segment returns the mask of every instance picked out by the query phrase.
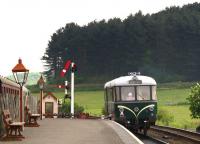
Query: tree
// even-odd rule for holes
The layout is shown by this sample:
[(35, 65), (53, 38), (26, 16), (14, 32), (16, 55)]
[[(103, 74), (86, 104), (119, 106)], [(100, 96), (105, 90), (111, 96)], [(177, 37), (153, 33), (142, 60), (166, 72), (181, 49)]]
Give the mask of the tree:
[(142, 74), (152, 76), (159, 82), (182, 81), (195, 81), (200, 80), (200, 59), (199, 55), (200, 51), (199, 44), (200, 46), (200, 10), (199, 12), (200, 2), (179, 7), (171, 7), (157, 13), (151, 15), (149, 14), (145, 15), (140, 11), (134, 15), (130, 15), (126, 19), (122, 20), (118, 18), (114, 18), (107, 20), (95, 21), (91, 22), (84, 26), (80, 26), (74, 23), (68, 23), (66, 26), (59, 29), (53, 34), (49, 42), (44, 55), (42, 58), (45, 64), (47, 77), (48, 81), (52, 80), (52, 83), (59, 83), (65, 81), (58, 76), (66, 60), (70, 59), (74, 61), (78, 67), (77, 76), (84, 82), (104, 82), (113, 78), (126, 74), (131, 71), (140, 71)]
[(191, 87), (191, 92), (188, 98), (186, 99), (188, 100), (190, 105), (189, 110), (190, 108), (192, 118), (200, 118), (200, 85), (198, 82), (195, 86)]

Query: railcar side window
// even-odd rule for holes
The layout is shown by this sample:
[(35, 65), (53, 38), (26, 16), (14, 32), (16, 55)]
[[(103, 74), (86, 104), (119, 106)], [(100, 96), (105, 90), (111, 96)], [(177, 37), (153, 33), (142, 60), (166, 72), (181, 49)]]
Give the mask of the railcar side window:
[(137, 86), (137, 100), (150, 100), (150, 86)]
[(156, 87), (157, 86), (152, 86), (152, 100), (157, 100)]
[(135, 100), (135, 88), (133, 87), (121, 87), (121, 99), (122, 101), (126, 101)]
[(112, 101), (113, 98), (112, 93), (112, 89), (108, 88), (110, 89), (107, 89), (107, 91), (108, 101)]

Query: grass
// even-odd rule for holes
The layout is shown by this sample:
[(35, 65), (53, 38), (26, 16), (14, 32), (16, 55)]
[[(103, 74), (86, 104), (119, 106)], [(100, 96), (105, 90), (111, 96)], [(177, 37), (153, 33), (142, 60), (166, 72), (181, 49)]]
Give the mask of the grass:
[[(103, 106), (104, 106), (104, 92), (102, 91), (77, 91), (79, 92), (75, 92), (75, 102), (80, 105), (84, 107), (85, 111), (86, 112), (90, 113), (94, 115), (101, 115)], [(58, 98), (59, 98), (63, 99), (64, 95), (64, 92), (55, 92), (57, 93), (52, 93)], [(40, 95), (37, 93), (32, 94), (38, 96)]]
[[(172, 89), (171, 87), (163, 88), (163, 87), (158, 89), (157, 93), (158, 99), (158, 111), (160, 107), (161, 108), (164, 109), (170, 113), (174, 117), (174, 121), (169, 123), (169, 126), (172, 126), (180, 128), (194, 129), (198, 125), (200, 125), (200, 120), (196, 119), (191, 119), (190, 115), (189, 106), (186, 99), (189, 96), (190, 90), (189, 88), (179, 88)], [(94, 115), (101, 115), (102, 109), (104, 105), (104, 91), (102, 90), (96, 90), (92, 89), (92, 91), (87, 88), (84, 87), (84, 91), (76, 91), (75, 94), (75, 102), (84, 107), (85, 111), (90, 113)], [(55, 96), (59, 98), (63, 98), (64, 96), (64, 91), (62, 92), (54, 92)], [(161, 122), (157, 121), (158, 124), (162, 124)], [(40, 95), (37, 93), (33, 95)]]
[[(169, 126), (186, 129), (193, 129), (200, 125), (200, 120), (196, 119), (191, 119), (190, 114), (189, 106), (186, 99), (189, 95), (190, 91), (191, 90), (187, 88), (185, 89), (158, 89), (157, 96), (158, 94), (158, 111), (160, 107), (160, 109), (164, 109), (170, 113), (174, 118), (174, 121), (169, 123)], [(162, 124), (161, 122), (157, 121), (158, 124)]]
[(81, 105), (84, 106), (86, 112), (87, 112), (97, 115), (101, 115), (102, 110), (104, 103), (104, 92), (102, 91), (85, 91), (81, 92), (76, 92), (75, 95), (76, 96), (75, 99), (76, 102)]
[[(163, 106), (162, 108), (167, 110), (172, 116), (173, 114), (174, 120), (174, 121), (170, 123), (169, 122), (169, 126), (185, 129), (195, 129), (199, 124), (200, 126), (200, 121), (197, 119), (191, 119), (190, 115), (189, 106), (189, 105), (185, 106)], [(162, 123), (159, 122), (157, 123), (162, 125)]]
[(189, 95), (190, 91), (190, 89), (158, 89), (157, 93), (158, 99), (158, 104), (159, 106), (170, 105), (180, 105), (182, 102), (183, 104), (187, 102), (186, 99)]

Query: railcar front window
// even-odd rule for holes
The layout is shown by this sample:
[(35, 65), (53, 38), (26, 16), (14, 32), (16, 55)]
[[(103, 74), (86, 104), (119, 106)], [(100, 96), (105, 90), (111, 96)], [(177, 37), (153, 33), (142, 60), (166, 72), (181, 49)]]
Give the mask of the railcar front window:
[(137, 100), (150, 100), (150, 86), (137, 86)]
[(122, 101), (126, 101), (135, 100), (135, 88), (133, 87), (121, 87), (121, 99)]

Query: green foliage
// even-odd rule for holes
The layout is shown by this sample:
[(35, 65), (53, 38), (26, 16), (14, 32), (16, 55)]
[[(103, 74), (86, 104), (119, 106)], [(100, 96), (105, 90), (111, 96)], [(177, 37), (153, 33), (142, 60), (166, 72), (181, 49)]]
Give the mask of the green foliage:
[(36, 93), (36, 92), (40, 91), (39, 86), (37, 85), (28, 85), (26, 86), (32, 93)]
[[(52, 35), (45, 53), (42, 59), (45, 61), (47, 70), (45, 73), (49, 81), (54, 84), (64, 82), (64, 79), (59, 76), (61, 71), (67, 59), (71, 59), (77, 64), (77, 82), (82, 83), (86, 81), (95, 83), (104, 80), (105, 83), (107, 77), (111, 78), (127, 74), (127, 72), (134, 71), (139, 71), (144, 75), (149, 75), (156, 78), (160, 82), (198, 80), (200, 80), (200, 59), (199, 55), (200, 51), (199, 47), (200, 43), (200, 33), (199, 29), (200, 25), (200, 3), (196, 3), (192, 4), (189, 4), (182, 7), (171, 7), (157, 13), (150, 15), (149, 14), (145, 15), (140, 11), (134, 15), (129, 15), (126, 19), (122, 20), (118, 18), (109, 19), (108, 21), (102, 20), (98, 22), (94, 21), (89, 23), (88, 25), (80, 26), (74, 23), (69, 23), (59, 29)], [(93, 78), (98, 78), (93, 82)], [(104, 79), (97, 79), (101, 77)]]
[[(67, 103), (62, 104), (61, 112), (64, 113), (68, 113), (68, 115), (71, 111), (70, 112), (71, 108), (71, 103), (69, 102), (65, 102)], [(76, 103), (74, 105), (74, 112), (75, 114), (79, 114), (83, 112), (84, 112), (84, 107), (79, 105)]]
[(191, 112), (191, 117), (194, 118), (200, 118), (200, 85), (198, 82), (195, 86), (191, 87), (191, 92), (188, 98), (187, 99), (189, 102), (190, 106), (189, 108)]
[(168, 126), (170, 122), (173, 122), (174, 120), (174, 119), (173, 115), (166, 110), (162, 109), (158, 109), (157, 118), (157, 120), (162, 122), (164, 125)]
[(196, 132), (200, 133), (200, 125), (196, 128)]
[(146, 73), (146, 75), (149, 75), (155, 78), (156, 80), (157, 81), (161, 83), (163, 83), (164, 81), (164, 83), (176, 81), (183, 81), (184, 79), (184, 77), (179, 74), (179, 75), (175, 73), (171, 72), (168, 70), (163, 70), (162, 68), (156, 67), (158, 68), (153, 67), (150, 65), (144, 65), (146, 66), (141, 67), (139, 71), (147, 72)]
[(184, 104), (187, 102), (186, 99), (188, 96), (190, 89), (178, 89), (174, 88), (172, 89), (162, 87), (164, 88), (160, 89), (162, 88), (158, 89), (157, 93), (158, 97), (158, 105), (161, 106), (165, 106), (180, 105), (181, 103)]
[(104, 106), (102, 109), (102, 114), (106, 116), (107, 114), (108, 116), (108, 111), (107, 113)]
[(159, 83), (158, 85), (158, 89), (178, 89), (176, 90), (181, 89), (190, 89), (194, 84), (195, 86), (196, 82), (185, 82), (180, 81), (176, 82), (172, 82), (164, 83)]

